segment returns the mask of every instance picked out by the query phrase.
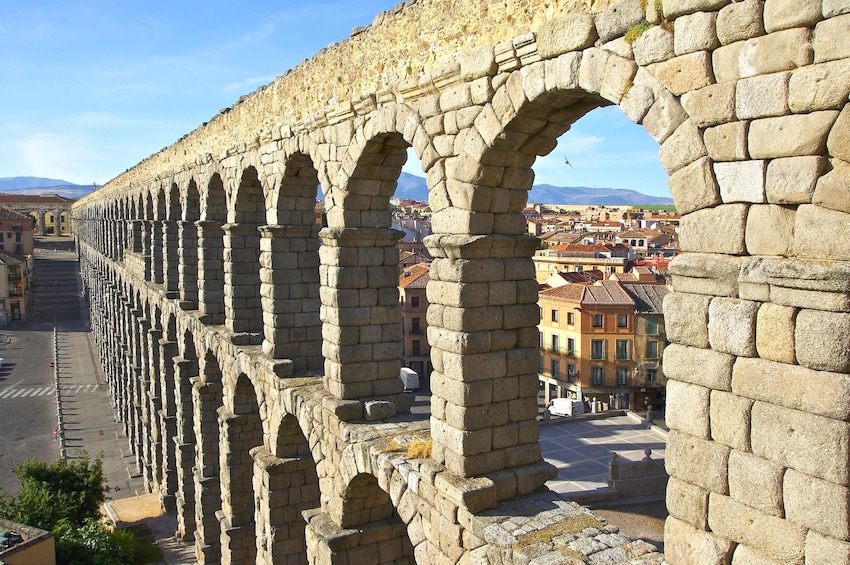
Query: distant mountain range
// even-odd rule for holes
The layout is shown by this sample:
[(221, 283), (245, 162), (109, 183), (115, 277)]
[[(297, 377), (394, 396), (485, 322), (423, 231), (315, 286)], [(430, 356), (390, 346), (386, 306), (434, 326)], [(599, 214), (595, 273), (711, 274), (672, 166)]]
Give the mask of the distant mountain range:
[[(633, 190), (627, 189), (579, 187), (559, 187), (546, 184), (533, 185), (527, 201), (537, 203), (571, 205), (604, 205), (608, 206), (625, 205), (673, 205), (672, 198), (650, 196)], [(399, 178), (395, 196), (418, 201), (427, 201), (428, 195), (426, 179), (403, 172)]]
[(4, 178), (0, 178), (0, 192), (4, 193), (28, 195), (57, 194), (66, 198), (77, 199), (81, 198), (92, 192), (94, 186), (88, 185), (78, 185), (59, 179), (53, 179), (37, 177), (8, 177)]
[[(558, 187), (546, 184), (533, 185), (528, 198), (529, 202), (570, 205), (673, 205), (672, 198), (649, 196), (633, 190), (625, 189), (586, 187)], [(59, 179), (52, 179), (36, 177), (9, 177), (0, 179), (0, 192), (32, 195), (49, 194), (57, 194), (69, 198), (80, 198), (92, 192), (93, 187), (88, 185), (78, 185)], [(402, 172), (397, 185), (395, 196), (399, 198), (426, 202), (428, 198), (427, 184), (424, 178)]]

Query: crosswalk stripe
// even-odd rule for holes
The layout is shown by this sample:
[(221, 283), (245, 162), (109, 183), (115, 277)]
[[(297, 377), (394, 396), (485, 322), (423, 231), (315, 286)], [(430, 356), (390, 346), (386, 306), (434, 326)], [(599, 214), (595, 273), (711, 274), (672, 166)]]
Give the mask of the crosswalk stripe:
[[(0, 389), (0, 399), (14, 398), (37, 397), (54, 394), (56, 389), (52, 386), (46, 386), (42, 387), (13, 387), (4, 389)], [(94, 392), (98, 390), (98, 384), (88, 384), (86, 385), (60, 385), (60, 390), (63, 395), (73, 395), (83, 393)]]

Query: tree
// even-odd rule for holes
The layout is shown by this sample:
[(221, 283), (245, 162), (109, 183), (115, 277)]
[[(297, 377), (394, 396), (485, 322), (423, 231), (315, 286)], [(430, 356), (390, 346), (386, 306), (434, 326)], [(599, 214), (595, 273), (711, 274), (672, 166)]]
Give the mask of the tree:
[(14, 472), (21, 485), (21, 494), (16, 498), (0, 489), (0, 517), (53, 532), (55, 537), (57, 562), (61, 565), (126, 565), (133, 562), (135, 551), (135, 539), (132, 533), (109, 529), (101, 520), (99, 508), (104, 501), (108, 489), (102, 470), (102, 459), (100, 455), (91, 461), (86, 453), (82, 452), (80, 458), (69, 463), (58, 460), (51, 465), (37, 460), (28, 460), (15, 468)]

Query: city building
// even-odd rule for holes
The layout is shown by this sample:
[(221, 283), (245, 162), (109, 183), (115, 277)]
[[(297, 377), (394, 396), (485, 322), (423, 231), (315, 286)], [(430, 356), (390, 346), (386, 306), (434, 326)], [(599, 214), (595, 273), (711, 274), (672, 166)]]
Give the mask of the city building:
[(635, 302), (634, 345), (634, 377), (630, 402), (633, 410), (641, 411), (651, 406), (658, 411), (664, 410), (666, 382), (662, 364), (663, 352), (667, 342), (662, 304), (670, 288), (664, 284), (625, 283), (621, 286)]
[(538, 327), (541, 353), (540, 358), (540, 379), (545, 385), (546, 400), (555, 397), (596, 400), (602, 402), (605, 407), (617, 408), (629, 406), (635, 366), (634, 347), (635, 302), (619, 283), (612, 281), (601, 281), (591, 284), (568, 284), (541, 291), (539, 295), (540, 323)]
[(626, 272), (630, 269), (635, 257), (630, 248), (621, 244), (596, 244), (564, 244), (537, 250), (533, 258), (535, 266), (536, 277), (537, 283), (543, 283), (553, 274), (560, 271), (575, 271), (600, 270), (606, 277), (614, 273), (621, 273)]
[(417, 372), (424, 382), (428, 382), (428, 377), (431, 372), (430, 349), (427, 338), (427, 316), (428, 302), (426, 292), (426, 288), (430, 279), (429, 272), (429, 265), (425, 263), (419, 263), (404, 270), (399, 278), (399, 302), (402, 320), (403, 346), (402, 365)]

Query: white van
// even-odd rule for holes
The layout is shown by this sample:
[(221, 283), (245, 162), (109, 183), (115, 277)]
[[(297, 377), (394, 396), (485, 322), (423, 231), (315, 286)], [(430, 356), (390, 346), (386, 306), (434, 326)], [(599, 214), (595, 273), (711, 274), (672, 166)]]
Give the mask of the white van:
[(404, 386), (404, 390), (418, 390), (420, 386), (419, 376), (417, 372), (407, 367), (401, 367), (399, 377), (402, 381)]
[(551, 400), (547, 408), (552, 415), (571, 417), (579, 415), (584, 413), (583, 401), (565, 398), (557, 398)]

